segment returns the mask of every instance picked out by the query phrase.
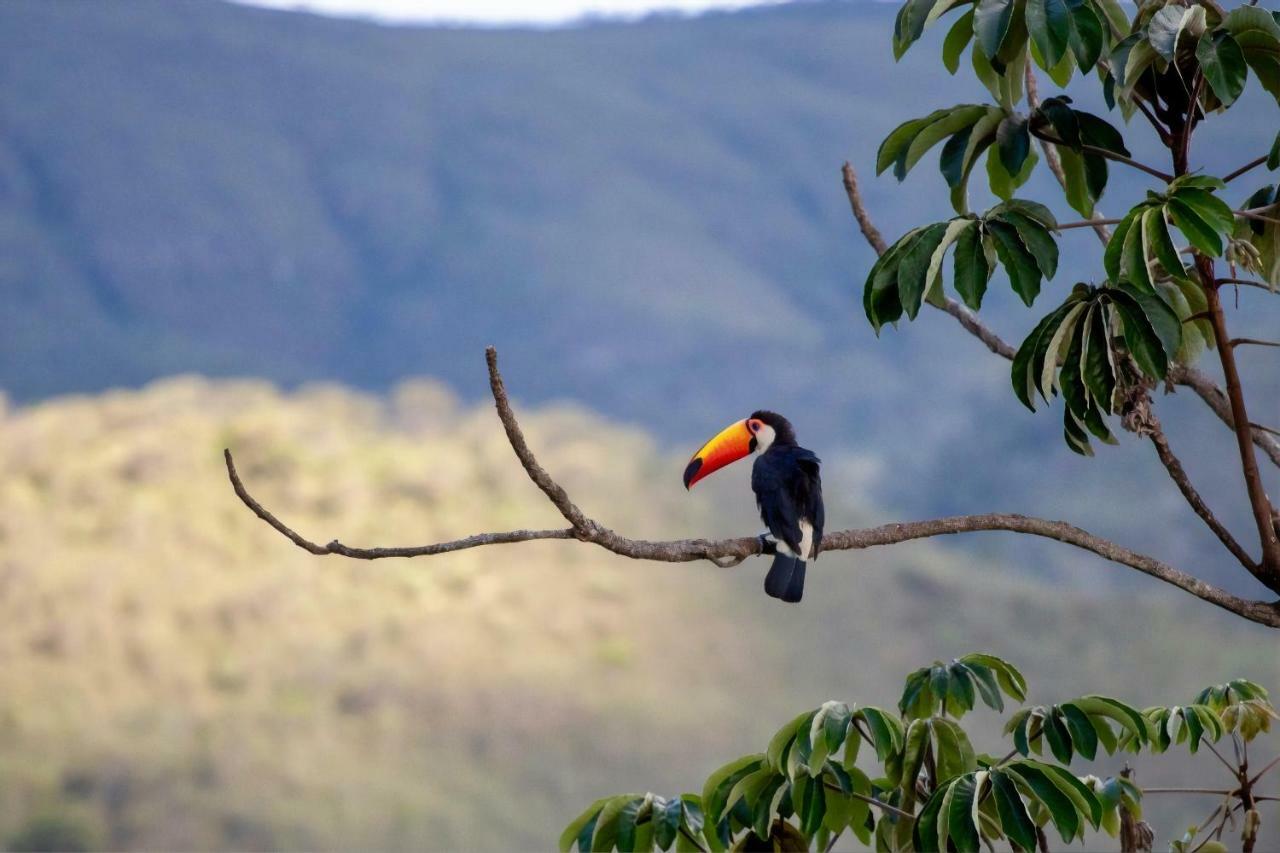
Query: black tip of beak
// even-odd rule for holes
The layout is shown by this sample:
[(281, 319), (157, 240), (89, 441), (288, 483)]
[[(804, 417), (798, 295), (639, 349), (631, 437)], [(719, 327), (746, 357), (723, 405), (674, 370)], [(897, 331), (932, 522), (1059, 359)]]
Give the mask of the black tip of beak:
[(683, 481), (687, 490), (691, 488), (691, 482), (703, 465), (703, 460), (699, 457), (695, 457), (690, 461), (685, 470), (683, 476)]

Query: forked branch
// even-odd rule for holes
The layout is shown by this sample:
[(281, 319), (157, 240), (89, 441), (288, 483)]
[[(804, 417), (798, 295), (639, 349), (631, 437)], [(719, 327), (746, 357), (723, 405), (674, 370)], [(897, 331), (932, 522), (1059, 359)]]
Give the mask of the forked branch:
[[(727, 568), (765, 551), (759, 536), (717, 540), (695, 539), (657, 541), (632, 539), (615, 532), (583, 513), (538, 461), (525, 440), (509, 401), (498, 366), (496, 350), (486, 350), (490, 387), (500, 421), (522, 467), (570, 525), (567, 529), (531, 530), (478, 534), (467, 538), (421, 546), (356, 548), (334, 541), (322, 546), (298, 534), (251, 496), (238, 475), (230, 450), (224, 451), (228, 474), (236, 494), (257, 516), (300, 548), (318, 556), (334, 554), (359, 559), (426, 556), (482, 546), (546, 539), (575, 539), (633, 559), (666, 562), (690, 562), (706, 560)], [(963, 532), (1005, 531), (1037, 536), (1068, 544), (1149, 575), (1250, 620), (1272, 627), (1280, 627), (1280, 603), (1247, 600), (1230, 594), (1172, 566), (1099, 537), (1068, 523), (1013, 514), (994, 513), (942, 518), (838, 531), (824, 535), (823, 551), (856, 550)]]

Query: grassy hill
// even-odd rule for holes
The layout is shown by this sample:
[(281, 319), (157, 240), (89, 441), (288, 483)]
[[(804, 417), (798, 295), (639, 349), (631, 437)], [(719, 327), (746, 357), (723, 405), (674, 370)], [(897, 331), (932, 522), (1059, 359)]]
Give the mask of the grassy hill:
[[(410, 381), (381, 398), (326, 384), (285, 393), (262, 381), (213, 381), (188, 377), (121, 392), (0, 408), (0, 848), (33, 829), (56, 827), (107, 848), (546, 849), (566, 820), (594, 796), (628, 789), (693, 790), (718, 763), (755, 748), (794, 712), (832, 697), (890, 705), (910, 668), (981, 648), (1025, 666), (1039, 702), (1102, 690), (1139, 704), (1181, 701), (1201, 686), (1241, 674), (1280, 688), (1271, 633), (1150, 583), (1134, 593), (1107, 591), (1111, 566), (1071, 555), (1068, 575), (1046, 586), (1003, 559), (978, 558), (935, 541), (821, 558), (802, 606), (784, 607), (761, 594), (762, 560), (733, 569), (630, 562), (572, 542), (491, 547), (425, 560), (369, 563), (308, 556), (265, 527), (233, 497), (221, 468), (221, 448), (234, 447), (245, 481), (264, 502), (313, 538), (372, 544), (422, 543), (489, 529), (557, 524), (556, 514), (519, 469), (488, 406), (462, 403), (437, 382)], [(518, 402), (530, 444), (586, 511), (635, 536), (743, 533), (751, 511), (745, 471), (730, 469), (689, 495), (678, 484), (684, 458), (641, 430), (566, 404), (533, 409)], [(860, 524), (882, 513), (858, 494), (867, 469), (850, 458), (828, 460), (832, 527)], [(1204, 780), (1214, 764), (1200, 761), (1139, 759), (1145, 782)], [(1196, 817), (1185, 802), (1151, 803), (1157, 825), (1173, 829)], [(1120, 758), (1098, 762), (1104, 772), (1118, 771)]]

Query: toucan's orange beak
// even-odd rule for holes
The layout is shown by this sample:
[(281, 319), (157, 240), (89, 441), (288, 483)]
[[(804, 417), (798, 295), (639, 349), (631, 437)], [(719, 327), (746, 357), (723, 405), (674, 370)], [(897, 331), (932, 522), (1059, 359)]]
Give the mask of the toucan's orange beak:
[(747, 456), (755, 449), (755, 438), (748, 426), (748, 421), (744, 419), (733, 424), (723, 430), (703, 446), (692, 458), (684, 471), (683, 480), (687, 489), (713, 472)]

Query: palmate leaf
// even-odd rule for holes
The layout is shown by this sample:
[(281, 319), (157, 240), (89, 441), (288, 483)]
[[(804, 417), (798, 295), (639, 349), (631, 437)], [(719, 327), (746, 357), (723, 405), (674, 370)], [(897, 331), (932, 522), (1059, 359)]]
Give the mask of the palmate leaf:
[(1012, 105), (1000, 106), (963, 104), (908, 121), (894, 129), (881, 144), (877, 156), (877, 174), (892, 167), (894, 175), (902, 181), (926, 153), (944, 140), (939, 157), (939, 169), (951, 190), (952, 204), (958, 214), (968, 213), (967, 188), (969, 179), (980, 157), (987, 152), (988, 181), (993, 193), (1006, 200), (1028, 179), (1038, 158), (1032, 149), (1027, 120), (1012, 111)]
[(1175, 225), (1198, 251), (1216, 258), (1224, 253), (1225, 241), (1235, 230), (1235, 217), (1229, 205), (1214, 193), (1225, 186), (1219, 179), (1203, 176), (1183, 176), (1172, 181), (1161, 194), (1150, 193), (1147, 199), (1129, 211), (1115, 229), (1104, 251), (1104, 266), (1109, 277), (1114, 281), (1124, 278), (1143, 292), (1154, 293), (1154, 281), (1160, 276), (1180, 276), (1185, 273), (1168, 228)]
[(1194, 754), (1203, 740), (1218, 741), (1226, 730), (1219, 716), (1207, 705), (1194, 704), (1183, 706), (1145, 708), (1143, 714), (1151, 724), (1152, 736), (1149, 744), (1154, 752), (1165, 752), (1173, 745), (1187, 743), (1190, 752)]
[(1129, 155), (1120, 132), (1099, 116), (1071, 108), (1071, 99), (1066, 96), (1055, 96), (1044, 100), (1041, 105), (1029, 118), (1029, 127), (1036, 132), (1046, 132), (1062, 141), (1055, 145), (1066, 176), (1064, 190), (1068, 203), (1084, 216), (1091, 216), (1094, 204), (1101, 198), (1108, 180), (1107, 160), (1104, 156), (1085, 147), (1103, 149), (1125, 156)]
[(947, 663), (937, 661), (931, 666), (918, 669), (907, 677), (898, 709), (906, 719), (922, 719), (940, 715), (949, 715), (958, 719), (974, 708), (978, 697), (989, 707), (998, 711), (1003, 711), (1002, 693), (1018, 701), (1026, 697), (1026, 683), (1020, 672), (1010, 664), (992, 655), (970, 654)]
[(618, 795), (597, 800), (567, 826), (559, 840), (559, 848), (563, 853), (575, 849), (582, 851), (630, 851), (659, 849), (665, 851), (674, 847), (679, 851), (706, 848), (707, 842), (703, 835), (703, 819), (698, 796), (690, 794), (668, 798), (649, 793)]
[(1266, 10), (1253, 6), (1241, 6), (1232, 10), (1223, 22), (1223, 27), (1237, 43), (1249, 68), (1254, 72), (1263, 88), (1280, 102), (1280, 23)]
[(919, 851), (955, 850), (960, 853), (980, 850), (981, 836), (1004, 837), (1023, 850), (1037, 849), (1035, 811), (1047, 814), (1066, 843), (1082, 836), (1086, 826), (1099, 827), (1104, 813), (1103, 806), (1093, 789), (1062, 768), (1025, 759), (987, 770), (978, 770), (955, 778), (939, 786), (922, 809), (913, 832), (913, 848)]
[(955, 290), (969, 307), (979, 310), (990, 277), (996, 265), (1004, 267), (1013, 289), (1028, 305), (1033, 303), (1040, 290), (1042, 280), (1057, 274), (1058, 249), (1052, 233), (1057, 223), (1047, 208), (1033, 202), (1011, 199), (988, 210), (981, 217), (970, 214), (909, 231), (886, 251), (871, 268), (864, 286), (863, 301), (865, 313), (877, 332), (886, 324), (896, 322), (904, 315), (913, 320), (929, 293), (939, 291), (946, 252), (955, 245), (952, 265)]
[(1076, 753), (1090, 760), (1095, 759), (1099, 745), (1108, 755), (1125, 746), (1134, 749), (1148, 743), (1152, 736), (1151, 725), (1141, 712), (1117, 700), (1100, 696), (1088, 696), (1055, 705), (1024, 708), (1013, 715), (1005, 726), (1005, 733), (1013, 736), (1016, 750), (1023, 756), (1043, 754), (1045, 745), (1058, 762), (1069, 765)]
[(1033, 412), (1037, 393), (1047, 402), (1060, 392), (1064, 402), (1064, 432), (1068, 447), (1084, 455), (1092, 455), (1089, 434), (1107, 443), (1116, 443), (1103, 417), (1117, 412), (1116, 390), (1121, 378), (1118, 370), (1117, 335), (1124, 343), (1124, 349), (1143, 373), (1156, 380), (1165, 377), (1170, 362), (1184, 347), (1184, 330), (1180, 317), (1155, 290), (1147, 292), (1125, 280), (1100, 288), (1078, 284), (1062, 305), (1041, 320), (1019, 347), (1012, 360), (1011, 377), (1016, 397)]
[(1196, 48), (1196, 56), (1208, 85), (1222, 106), (1227, 107), (1234, 103), (1243, 92), (1247, 76), (1246, 60), (1240, 45), (1228, 31), (1219, 31), (1200, 38)]
[[(964, 10), (949, 29), (943, 45), (943, 62), (954, 75), (964, 50), (972, 43), (976, 67), (980, 58), (993, 75), (1021, 79), (1027, 52), (1060, 85), (1066, 86), (1075, 67), (1084, 73), (1093, 69), (1101, 56), (1129, 31), (1128, 17), (1116, 0), (907, 0), (900, 8), (895, 24), (893, 43), (895, 57), (900, 58), (928, 27), (955, 9)], [(1003, 94), (989, 84), (997, 100), (1011, 107), (1018, 99), (1007, 89)]]

